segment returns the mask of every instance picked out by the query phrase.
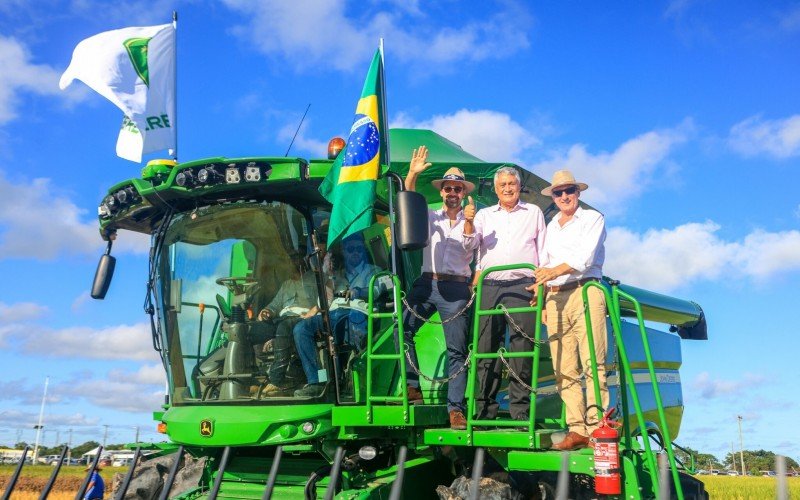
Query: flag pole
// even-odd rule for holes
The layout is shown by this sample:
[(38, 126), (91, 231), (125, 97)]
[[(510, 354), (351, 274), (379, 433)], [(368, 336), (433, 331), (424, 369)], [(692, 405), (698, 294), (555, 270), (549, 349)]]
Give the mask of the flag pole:
[(385, 131), (386, 144), (387, 146), (385, 153), (386, 164), (388, 168), (390, 165), (390, 139), (388, 123), (388, 111), (386, 97), (386, 86), (385, 82), (386, 72), (386, 68), (384, 54), (384, 39), (380, 38), (379, 50), (381, 57), (381, 64), (383, 68), (381, 83), (381, 96), (383, 113), (381, 126)]
[[(381, 122), (380, 126), (384, 132), (385, 138), (386, 150), (384, 156), (388, 170), (391, 166), (390, 157), (390, 137), (388, 123), (388, 110), (386, 104), (386, 86), (385, 82), (386, 76), (386, 69), (384, 55), (384, 38), (379, 38), (379, 50), (381, 58), (381, 66), (383, 70), (381, 76), (381, 108), (383, 112), (380, 118)], [(391, 227), (391, 270), (393, 274), (397, 274), (397, 257), (396, 232), (395, 216), (393, 202), (392, 176), (387, 176), (389, 211)], [(403, 189), (399, 185), (397, 189)]]
[(173, 33), (173, 66), (174, 64), (173, 95), (172, 118), (174, 137), (174, 148), (172, 152), (173, 159), (177, 162), (178, 158), (178, 131), (177, 108), (178, 95), (177, 90), (177, 79), (178, 75), (177, 70), (177, 17), (178, 19), (177, 11), (173, 11), (172, 22), (174, 30)]

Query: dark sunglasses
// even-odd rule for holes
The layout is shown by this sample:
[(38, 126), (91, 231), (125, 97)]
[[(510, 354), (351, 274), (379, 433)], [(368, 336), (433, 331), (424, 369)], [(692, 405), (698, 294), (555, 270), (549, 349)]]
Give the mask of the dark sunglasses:
[(463, 191), (463, 187), (459, 186), (445, 186), (441, 189), (447, 193), (454, 192), (457, 194), (462, 192)]
[(552, 190), (552, 195), (555, 197), (561, 197), (563, 193), (566, 193), (567, 195), (571, 195), (575, 194), (577, 190), (577, 186), (570, 186), (570, 187), (559, 190)]

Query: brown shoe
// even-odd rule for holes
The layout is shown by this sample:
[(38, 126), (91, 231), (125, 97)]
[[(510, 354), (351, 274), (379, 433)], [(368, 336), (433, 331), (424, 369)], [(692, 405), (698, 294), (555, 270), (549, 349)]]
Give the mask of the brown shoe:
[(466, 430), (467, 424), (464, 414), (458, 410), (451, 410), (449, 414), (450, 427), (454, 430)]
[(410, 404), (418, 404), (423, 402), (423, 397), (422, 393), (419, 388), (408, 385), (407, 388), (407, 394), (408, 400)]
[(589, 439), (587, 436), (583, 436), (575, 432), (570, 431), (562, 441), (552, 446), (551, 449), (555, 450), (564, 451), (575, 450), (588, 447), (589, 445)]

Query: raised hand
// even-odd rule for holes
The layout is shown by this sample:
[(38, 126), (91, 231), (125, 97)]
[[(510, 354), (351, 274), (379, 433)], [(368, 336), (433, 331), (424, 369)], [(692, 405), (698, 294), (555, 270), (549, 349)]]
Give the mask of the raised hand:
[(464, 207), (463, 212), (464, 217), (466, 220), (471, 222), (474, 219), (476, 211), (475, 205), (472, 197), (468, 195), (468, 204)]
[(427, 162), (428, 152), (427, 147), (423, 145), (417, 149), (413, 150), (411, 159), (409, 167), (409, 173), (418, 174), (424, 171), (432, 165), (431, 163)]

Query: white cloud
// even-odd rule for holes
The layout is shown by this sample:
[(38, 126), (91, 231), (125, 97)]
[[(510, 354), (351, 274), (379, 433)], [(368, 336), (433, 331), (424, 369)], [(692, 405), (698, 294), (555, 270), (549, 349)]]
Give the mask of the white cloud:
[(474, 110), (462, 109), (450, 115), (436, 115), (423, 121), (415, 121), (407, 115), (400, 113), (389, 127), (416, 128), (430, 129), (458, 144), (466, 151), (486, 161), (498, 161), (520, 162), (519, 158), (527, 149), (540, 145), (541, 140), (518, 123), (505, 113), (489, 110)]
[(610, 228), (606, 242), (606, 262), (604, 266), (604, 273), (616, 279), (648, 288), (664, 291), (669, 291), (698, 280), (712, 280), (733, 274), (750, 278), (759, 283), (784, 273), (800, 270), (800, 231), (771, 232), (756, 230), (747, 235), (740, 241), (724, 241), (716, 234), (721, 226), (711, 221), (701, 223), (688, 223), (672, 229), (651, 229), (642, 234), (636, 233), (625, 228)]
[(31, 320), (39, 318), (49, 312), (47, 307), (39, 304), (28, 302), (10, 304), (6, 304), (0, 301), (0, 324), (4, 324)]
[[(728, 396), (735, 396), (745, 391), (751, 391), (756, 387), (766, 383), (766, 379), (764, 376), (747, 373), (746, 372), (741, 380), (731, 380), (713, 379), (708, 372), (701, 372), (695, 379), (692, 384), (692, 389), (699, 391), (701, 396), (705, 399), (711, 399)], [(751, 419), (755, 417), (754, 415), (748, 415)]]
[(149, 364), (143, 365), (135, 372), (129, 372), (120, 370), (116, 370), (109, 372), (108, 379), (115, 382), (127, 382), (139, 384), (164, 386), (166, 379), (164, 369), (162, 364)]
[(337, 0), (322, 2), (296, 2), (277, 0), (254, 2), (247, 0), (224, 0), (227, 6), (247, 17), (248, 23), (236, 26), (232, 31), (246, 42), (254, 44), (256, 49), (270, 56), (278, 56), (299, 69), (327, 67), (348, 71), (363, 65), (376, 50), (379, 38), (385, 37), (391, 56), (405, 62), (426, 63), (425, 73), (440, 71), (449, 65), (458, 62), (502, 58), (528, 46), (528, 33), (531, 23), (529, 14), (516, 4), (505, 2), (486, 10), (494, 13), (456, 27), (441, 26), (441, 15), (429, 11), (426, 16), (418, 4), (386, 11), (386, 5), (379, 3), (359, 3)]
[[(16, 184), (5, 178), (0, 170), (0, 258), (29, 258), (49, 260), (69, 255), (96, 255), (105, 245), (99, 235), (97, 221), (91, 217), (86, 209), (80, 207), (55, 189), (48, 178), (37, 178), (30, 181)], [(139, 253), (147, 253), (149, 246), (149, 237), (126, 231), (120, 231), (117, 250)], [(58, 227), (53, 227), (53, 221), (58, 221)]]
[[(55, 428), (60, 427), (80, 427), (97, 425), (99, 421), (99, 417), (87, 417), (81, 413), (65, 414), (53, 413), (47, 412), (47, 427)], [(34, 426), (38, 421), (38, 412), (28, 412), (17, 410), (4, 410), (0, 412), (0, 426), (4, 426), (19, 429), (21, 424), (26, 424), (25, 427)]]
[(619, 210), (624, 202), (639, 194), (645, 190), (659, 169), (668, 170), (673, 166), (668, 159), (669, 154), (676, 146), (685, 142), (694, 128), (690, 119), (674, 128), (647, 132), (625, 142), (612, 152), (589, 153), (584, 144), (575, 144), (563, 152), (550, 153), (550, 159), (531, 166), (530, 170), (548, 180), (556, 170), (568, 169), (580, 180), (589, 184), (590, 188), (583, 196), (595, 206), (602, 206), (605, 212)]
[(766, 155), (778, 158), (787, 158), (800, 155), (800, 113), (783, 119), (767, 120), (758, 115), (750, 117), (735, 125), (731, 128), (728, 143), (733, 150), (747, 157), (759, 155)]
[(307, 133), (311, 125), (311, 120), (306, 120), (300, 127), (298, 132), (297, 123), (288, 123), (279, 130), (277, 138), (281, 141), (285, 141), (289, 145), (297, 130), (297, 135), (294, 139), (290, 153), (290, 155), (294, 155), (298, 152), (303, 151), (315, 155), (315, 157), (319, 157), (327, 155), (327, 142), (317, 140), (307, 137)]
[[(0, 329), (0, 337), (5, 336), (7, 342), (12, 344), (11, 348), (20, 350), (26, 354), (47, 357), (68, 357), (80, 359), (124, 360), (153, 361), (158, 359), (157, 353), (153, 350), (149, 323), (140, 323), (132, 325), (120, 325), (97, 329), (86, 327), (71, 327), (60, 329), (53, 329), (38, 325), (11, 325)], [(47, 350), (42, 350), (41, 345), (49, 346)]]
[(164, 391), (163, 387), (159, 389), (144, 387), (140, 383), (132, 382), (105, 380), (87, 380), (72, 385), (64, 389), (65, 393), (75, 398), (81, 398), (94, 405), (101, 407), (114, 409), (127, 412), (138, 413), (146, 412), (159, 407), (163, 402)]
[(26, 46), (12, 37), (5, 37), (0, 35), (0, 88), (0, 125), (5, 124), (17, 117), (21, 101), (20, 93), (27, 92), (42, 95), (56, 95), (60, 92), (57, 84), (60, 73), (55, 69), (47, 65), (40, 65), (34, 64), (30, 61), (31, 57)]

